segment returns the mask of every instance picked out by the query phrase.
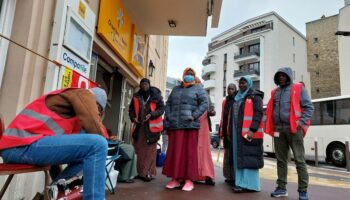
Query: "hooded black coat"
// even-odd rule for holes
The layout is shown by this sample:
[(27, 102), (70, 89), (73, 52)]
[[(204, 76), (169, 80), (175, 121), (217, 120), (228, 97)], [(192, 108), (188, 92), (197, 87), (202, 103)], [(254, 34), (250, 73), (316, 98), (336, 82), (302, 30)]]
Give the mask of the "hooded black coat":
[(246, 140), (246, 139), (242, 137), (242, 129), (244, 117), (245, 100), (250, 97), (253, 101), (253, 116), (252, 123), (250, 129), (254, 134), (259, 128), (260, 123), (263, 118), (263, 101), (264, 93), (260, 91), (252, 89), (249, 89), (245, 99), (242, 102), (239, 107), (235, 101), (233, 111), (234, 111), (234, 115), (233, 119), (235, 123), (237, 136), (237, 164), (238, 168), (259, 169), (264, 166), (263, 153), (263, 139), (254, 139), (250, 142)]

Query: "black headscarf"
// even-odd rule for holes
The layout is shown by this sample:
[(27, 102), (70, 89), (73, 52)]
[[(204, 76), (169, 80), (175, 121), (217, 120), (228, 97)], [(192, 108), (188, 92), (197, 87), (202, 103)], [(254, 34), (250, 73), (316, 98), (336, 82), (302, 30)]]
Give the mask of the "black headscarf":
[(143, 91), (140, 87), (139, 93), (143, 98), (144, 101), (148, 101), (147, 100), (150, 96), (150, 89), (151, 85), (150, 84), (150, 80), (146, 78), (142, 78), (144, 79), (141, 79), (140, 84), (141, 87), (141, 84), (145, 82), (149, 84), (150, 87), (149, 88), (147, 91)]

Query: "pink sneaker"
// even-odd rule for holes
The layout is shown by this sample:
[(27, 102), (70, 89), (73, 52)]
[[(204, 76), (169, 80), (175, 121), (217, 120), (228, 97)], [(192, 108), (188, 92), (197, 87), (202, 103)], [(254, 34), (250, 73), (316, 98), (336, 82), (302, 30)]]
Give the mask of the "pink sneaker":
[(171, 189), (173, 189), (180, 186), (180, 183), (176, 180), (174, 179), (170, 181), (166, 186), (166, 188)]
[(187, 191), (192, 191), (194, 188), (193, 182), (191, 180), (187, 180), (186, 179), (185, 184), (182, 188), (182, 190)]

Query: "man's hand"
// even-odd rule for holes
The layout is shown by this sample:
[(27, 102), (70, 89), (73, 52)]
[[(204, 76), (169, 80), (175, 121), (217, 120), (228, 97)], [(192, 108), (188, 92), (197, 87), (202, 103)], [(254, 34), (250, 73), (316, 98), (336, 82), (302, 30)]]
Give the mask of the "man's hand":
[(139, 124), (140, 123), (136, 117), (135, 116), (134, 121), (135, 123)]

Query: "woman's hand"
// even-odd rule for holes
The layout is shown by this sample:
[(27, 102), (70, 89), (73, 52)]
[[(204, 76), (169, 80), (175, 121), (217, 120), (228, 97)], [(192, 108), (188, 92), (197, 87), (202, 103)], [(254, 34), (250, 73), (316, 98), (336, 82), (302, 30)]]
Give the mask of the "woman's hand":
[(246, 138), (249, 142), (252, 141), (254, 134), (252, 131), (248, 131), (245, 138)]
[(149, 120), (151, 116), (151, 114), (147, 114), (144, 121), (145, 122)]

